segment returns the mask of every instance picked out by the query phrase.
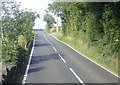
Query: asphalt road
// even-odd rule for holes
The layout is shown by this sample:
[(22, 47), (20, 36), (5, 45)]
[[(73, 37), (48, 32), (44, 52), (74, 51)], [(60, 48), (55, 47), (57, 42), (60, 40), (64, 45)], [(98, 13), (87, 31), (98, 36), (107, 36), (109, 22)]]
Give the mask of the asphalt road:
[(46, 33), (47, 32), (40, 31), (36, 31), (35, 41), (34, 48), (30, 65), (27, 76), (26, 81), (26, 83), (86, 83), (84, 84), (89, 83), (111, 83), (114, 85), (116, 85), (113, 83), (118, 83), (118, 77), (117, 77), (109, 72), (100, 67), (84, 57), (73, 50), (69, 47), (62, 43), (58, 41), (54, 38)]

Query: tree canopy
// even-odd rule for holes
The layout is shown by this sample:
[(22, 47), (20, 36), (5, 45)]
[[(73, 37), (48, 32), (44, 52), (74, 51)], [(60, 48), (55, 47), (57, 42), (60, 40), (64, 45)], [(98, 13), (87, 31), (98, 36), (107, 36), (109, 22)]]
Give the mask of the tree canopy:
[(46, 15), (45, 13), (43, 20), (47, 23), (47, 27), (50, 28), (52, 28), (54, 26), (55, 20), (51, 14), (47, 13)]
[(85, 36), (83, 37), (91, 46), (95, 47), (98, 52), (103, 53), (103, 57), (107, 58), (111, 56), (118, 57), (120, 58), (120, 15), (119, 17), (120, 11), (120, 2), (116, 3), (108, 3), (110, 2), (104, 3), (100, 2), (102, 3), (95, 2), (91, 3), (79, 2), (55, 2), (51, 4), (49, 4), (48, 10), (51, 12), (60, 16), (62, 21), (62, 32), (64, 35), (65, 36), (74, 36), (75, 40), (77, 39), (78, 41), (80, 35), (81, 36)]

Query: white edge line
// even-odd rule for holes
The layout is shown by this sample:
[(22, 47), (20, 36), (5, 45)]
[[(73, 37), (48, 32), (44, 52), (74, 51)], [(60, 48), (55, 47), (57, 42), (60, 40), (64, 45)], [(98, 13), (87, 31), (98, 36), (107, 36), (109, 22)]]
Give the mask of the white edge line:
[(81, 84), (82, 82), (82, 85), (86, 85), (84, 83), (80, 78), (75, 72), (72, 68), (69, 68), (70, 70), (78, 80)]
[(57, 51), (55, 47), (52, 48), (56, 51)]
[[(105, 70), (119, 78), (120, 78), (120, 76), (119, 76), (106, 68), (94, 61), (83, 54), (79, 52), (75, 49), (66, 43), (61, 41), (55, 37), (49, 34), (51, 36), (57, 40), (58, 41), (66, 45), (75, 51), (79, 54), (83, 56), (84, 57), (97, 65)], [(47, 33), (47, 32), (46, 31), (46, 33)]]
[(22, 82), (22, 85), (24, 85), (27, 78), (28, 71), (29, 69), (32, 56), (34, 48), (35, 41), (35, 37), (34, 35), (33, 46), (34, 47), (32, 47), (29, 59), (26, 69)]
[(64, 63), (66, 63), (65, 59), (59, 54), (58, 54), (60, 58), (61, 58)]

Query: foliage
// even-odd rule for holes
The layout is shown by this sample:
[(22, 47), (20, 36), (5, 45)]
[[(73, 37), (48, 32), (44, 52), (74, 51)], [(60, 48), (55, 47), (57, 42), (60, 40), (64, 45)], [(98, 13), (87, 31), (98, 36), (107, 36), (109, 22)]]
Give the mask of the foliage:
[[(0, 49), (0, 63), (2, 60), (2, 49)], [(0, 34), (0, 48), (2, 48), (2, 39)]]
[(84, 42), (88, 43), (88, 46), (91, 46), (95, 48), (97, 52), (102, 54), (102, 58), (107, 61), (107, 58), (109, 61), (112, 57), (112, 59), (117, 58), (117, 59), (120, 58), (120, 20), (119, 16), (120, 12), (120, 2), (116, 3), (97, 3), (93, 2), (93, 3), (76, 2), (72, 3), (68, 2), (69, 3), (63, 2), (54, 2), (51, 4), (49, 4), (48, 10), (53, 13), (58, 15), (61, 18), (62, 22), (62, 32), (64, 36), (70, 36), (74, 38), (74, 40), (82, 40), (80, 39), (81, 37), (84, 41)]
[(51, 28), (53, 29), (50, 29), (51, 34), (52, 33), (56, 32), (56, 28)]
[[(9, 3), (2, 3), (2, 14), (3, 12), (2, 19), (2, 31), (3, 35), (2, 42), (2, 56), (3, 62), (11, 64), (15, 64), (16, 62), (16, 58), (17, 60), (20, 55), (24, 60), (24, 54), (26, 55), (27, 48), (29, 49), (31, 42), (33, 38), (33, 31), (32, 33), (33, 29), (34, 23), (36, 17), (36, 13), (34, 12), (24, 10), (20, 10), (19, 7), (21, 5), (14, 3), (16, 2), (11, 3), (7, 2)], [(18, 49), (21, 48), (21, 50)], [(23, 52), (21, 51), (22, 49), (23, 51)], [(28, 55), (28, 52), (27, 53)]]
[(43, 19), (46, 23), (47, 21), (47, 26), (49, 29), (53, 27), (55, 25), (53, 25), (55, 22), (55, 20), (51, 14), (47, 13), (46, 16), (45, 14)]
[(26, 38), (22, 35), (19, 35), (18, 38), (18, 43), (21, 47), (26, 48), (27, 43), (25, 42), (27, 42)]

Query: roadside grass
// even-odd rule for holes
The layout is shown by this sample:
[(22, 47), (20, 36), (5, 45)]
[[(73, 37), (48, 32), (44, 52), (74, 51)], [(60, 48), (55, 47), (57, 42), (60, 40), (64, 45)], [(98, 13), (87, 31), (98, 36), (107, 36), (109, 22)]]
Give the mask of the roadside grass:
[(78, 40), (77, 38), (77, 40), (72, 37), (68, 36), (66, 36), (66, 37), (61, 34), (63, 33), (53, 33), (52, 35), (62, 41), (68, 44), (74, 48), (81, 53), (85, 55), (94, 61), (105, 67), (110, 70), (114, 73), (118, 74), (118, 59), (113, 57), (110, 57), (106, 58), (102, 56), (103, 54), (96, 51), (94, 47), (88, 45), (88, 44), (84, 38), (83, 38), (81, 34), (81, 38), (80, 36)]

